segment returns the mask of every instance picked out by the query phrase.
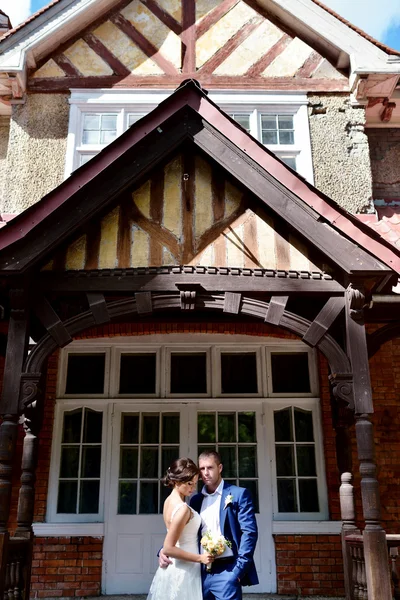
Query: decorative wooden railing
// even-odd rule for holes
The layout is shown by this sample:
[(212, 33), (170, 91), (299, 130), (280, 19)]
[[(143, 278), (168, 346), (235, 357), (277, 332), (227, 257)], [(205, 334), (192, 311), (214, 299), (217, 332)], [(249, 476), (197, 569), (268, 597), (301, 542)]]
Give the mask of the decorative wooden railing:
[(29, 600), (30, 577), (32, 556), (32, 542), (30, 538), (22, 538), (12, 537), (8, 540), (7, 547), (6, 558), (4, 566), (4, 585), (3, 596), (4, 600)]
[[(349, 600), (368, 600), (367, 582), (364, 555), (363, 535), (357, 534), (350, 534), (345, 536), (345, 540), (347, 548), (348, 563), (349, 575), (348, 579), (351, 583), (350, 594), (346, 594)], [(393, 588), (393, 596), (394, 600), (400, 600), (400, 579), (399, 574), (398, 559), (400, 543), (400, 535), (386, 535), (391, 565), (391, 573)]]

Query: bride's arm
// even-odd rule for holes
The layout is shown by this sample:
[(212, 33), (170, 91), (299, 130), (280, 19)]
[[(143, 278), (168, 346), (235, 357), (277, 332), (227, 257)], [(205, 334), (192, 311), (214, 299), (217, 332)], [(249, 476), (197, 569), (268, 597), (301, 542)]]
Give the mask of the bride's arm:
[(163, 550), (166, 555), (173, 558), (199, 563), (208, 564), (213, 561), (213, 557), (207, 553), (199, 554), (188, 552), (176, 546), (181, 534), (191, 515), (189, 507), (187, 506), (178, 510), (169, 526), (169, 528), (163, 544)]

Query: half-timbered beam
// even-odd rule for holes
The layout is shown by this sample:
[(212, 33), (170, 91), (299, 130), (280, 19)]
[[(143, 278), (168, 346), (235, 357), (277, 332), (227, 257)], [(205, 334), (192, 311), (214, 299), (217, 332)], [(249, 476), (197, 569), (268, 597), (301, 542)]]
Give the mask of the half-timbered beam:
[(331, 297), (319, 313), (310, 326), (303, 338), (303, 341), (314, 347), (316, 346), (321, 339), (327, 332), (344, 307), (344, 298), (340, 297)]

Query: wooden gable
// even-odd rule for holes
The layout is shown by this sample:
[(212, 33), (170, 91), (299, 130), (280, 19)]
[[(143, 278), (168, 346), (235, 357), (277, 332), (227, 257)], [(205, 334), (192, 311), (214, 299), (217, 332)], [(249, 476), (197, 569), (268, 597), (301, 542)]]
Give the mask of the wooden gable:
[(272, 89), (303, 88), (310, 90), (347, 90), (348, 80), (317, 52), (298, 37), (270, 20), (253, 1), (239, 0), (125, 0), (104, 17), (81, 32), (39, 63), (39, 67), (30, 74), (29, 83), (30, 90), (66, 90), (72, 87), (128, 86), (132, 85), (165, 86), (178, 85), (184, 78), (195, 77), (203, 84), (216, 87), (248, 86)]
[(311, 261), (306, 244), (297, 236), (293, 235), (281, 219), (275, 218), (259, 205), (253, 196), (236, 185), (223, 171), (200, 154), (179, 153), (142, 184), (125, 195), (124, 199), (89, 227), (72, 242), (64, 245), (46, 265), (44, 270), (84, 270), (181, 265), (250, 268), (320, 272), (328, 267), (320, 261), (318, 266)]

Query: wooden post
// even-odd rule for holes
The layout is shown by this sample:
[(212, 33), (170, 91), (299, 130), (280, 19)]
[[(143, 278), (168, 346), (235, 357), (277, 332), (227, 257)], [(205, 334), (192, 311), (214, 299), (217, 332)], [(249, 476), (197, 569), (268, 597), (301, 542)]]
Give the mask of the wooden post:
[(353, 562), (350, 550), (350, 546), (346, 543), (345, 537), (350, 534), (360, 534), (355, 521), (356, 516), (355, 512), (354, 493), (353, 485), (351, 483), (353, 475), (349, 472), (345, 472), (341, 475), (340, 498), (340, 503), (342, 524), (341, 539), (344, 568), (344, 578), (345, 584), (346, 600), (354, 600), (353, 587)]
[(364, 551), (368, 596), (368, 600), (391, 600), (392, 596), (386, 535), (381, 524), (381, 515), (379, 491), (379, 486), (376, 476), (376, 467), (374, 453), (374, 445), (373, 426), (368, 415), (373, 412), (372, 397), (363, 310), (365, 302), (363, 291), (350, 286), (346, 291), (346, 329), (348, 354), (352, 365), (357, 447), (360, 466), (363, 515), (365, 526), (363, 533)]
[(38, 437), (41, 420), (36, 412), (41, 410), (39, 407), (31, 406), (25, 410), (24, 419), (24, 427), (25, 435), (23, 447), (21, 485), (19, 492), (17, 519), (18, 526), (15, 534), (20, 537), (29, 537), (32, 532), (32, 526), (34, 514), (34, 504), (36, 473), (38, 449), (39, 442)]

